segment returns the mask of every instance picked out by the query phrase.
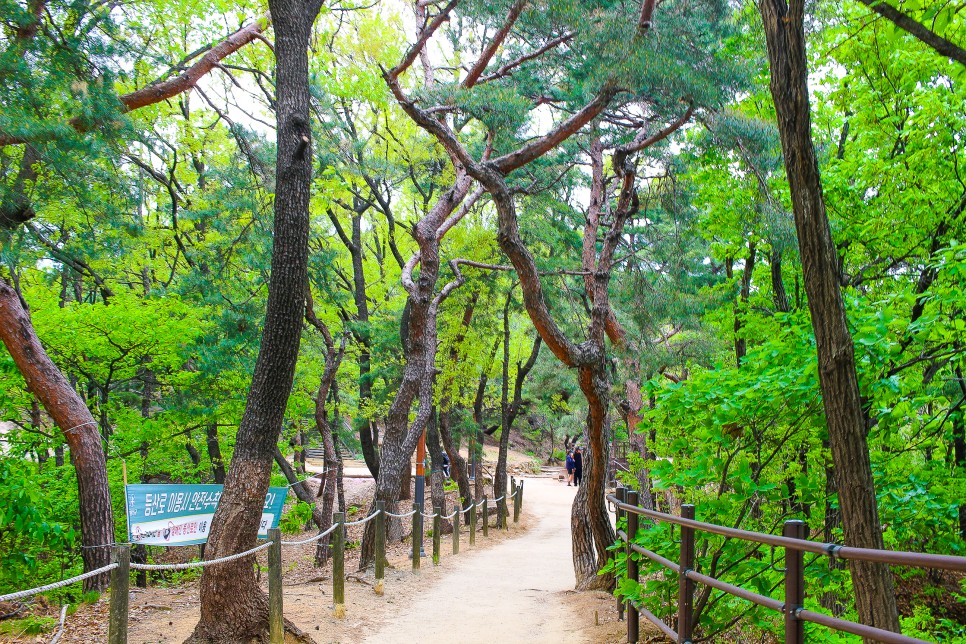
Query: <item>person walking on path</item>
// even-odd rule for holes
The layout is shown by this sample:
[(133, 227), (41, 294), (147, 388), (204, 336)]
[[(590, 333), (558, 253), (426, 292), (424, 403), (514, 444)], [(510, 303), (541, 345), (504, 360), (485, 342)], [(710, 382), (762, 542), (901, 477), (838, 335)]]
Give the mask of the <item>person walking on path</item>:
[(573, 481), (573, 477), (575, 466), (575, 462), (573, 456), (573, 452), (571, 451), (567, 453), (566, 460), (567, 486), (571, 486)]
[(579, 486), (581, 484), (582, 476), (582, 455), (581, 450), (579, 447), (574, 450), (573, 458), (574, 462), (574, 478), (575, 486)]

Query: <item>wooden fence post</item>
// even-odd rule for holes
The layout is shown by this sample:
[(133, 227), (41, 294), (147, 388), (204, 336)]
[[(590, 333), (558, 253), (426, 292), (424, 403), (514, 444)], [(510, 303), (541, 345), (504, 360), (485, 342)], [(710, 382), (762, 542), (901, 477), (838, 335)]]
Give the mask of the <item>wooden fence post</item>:
[[(462, 519), (462, 506), (459, 505), (454, 517), (453, 523), (452, 544), (452, 550), (454, 555), (458, 555), (459, 551), (460, 527)], [(460, 505), (462, 503), (462, 499), (460, 499)]]
[(483, 536), (488, 538), (488, 529), (489, 525), (488, 516), (488, 497), (484, 496), (483, 504), (482, 508), (483, 530)]
[(441, 506), (434, 506), (433, 527), (433, 562), (434, 566), (438, 566), (440, 562), (441, 539), (442, 527)]
[(412, 568), (413, 572), (418, 572), (420, 568), (420, 553), (423, 536), (423, 528), (422, 505), (418, 503), (413, 503), (413, 509), (415, 512), (413, 516), (412, 543)]
[[(695, 532), (693, 528), (681, 525), (680, 562), (679, 591), (678, 628), (678, 643), (683, 644), (692, 640), (693, 620), (693, 604), (694, 582), (687, 577), (686, 573), (693, 569), (695, 550)], [(681, 508), (681, 518), (694, 519), (695, 515), (695, 506), (690, 504), (684, 504)]]
[(521, 512), (522, 512), (523, 506), (523, 488), (524, 482), (521, 480), (520, 482), (518, 496), (519, 496), (519, 500)]
[(520, 493), (522, 489), (522, 479), (514, 488), (515, 496), (514, 494), (513, 515), (513, 519), (514, 523), (518, 523), (519, 519), (520, 511)]
[[(615, 491), (615, 496), (618, 502), (623, 504), (626, 500), (627, 489), (623, 486), (618, 484)], [(615, 508), (615, 529), (619, 529), (620, 520), (625, 516), (625, 512), (619, 506)], [(624, 619), (624, 613), (625, 603), (622, 599), (618, 598), (617, 604), (618, 616), (620, 622)]]
[[(627, 541), (626, 546), (627, 578), (635, 582), (639, 582), (639, 563), (631, 546), (637, 533), (639, 524), (639, 515), (633, 512), (627, 512)], [(627, 642), (631, 644), (636, 643), (639, 637), (639, 614), (637, 608), (628, 600), (626, 607)], [(637, 507), (639, 500), (638, 492), (630, 488), (626, 493), (626, 503)]]
[(129, 602), (130, 562), (130, 546), (115, 546), (113, 556), (114, 560), (119, 566), (111, 571), (108, 640), (109, 644), (127, 644)]
[(476, 538), (477, 524), (477, 508), (475, 503), (471, 503), (470, 514), (470, 521), (469, 544), (471, 547), (475, 545)]
[[(805, 595), (804, 580), (804, 552), (785, 547), (785, 597), (784, 610), (785, 644), (802, 644), (804, 640), (804, 624), (796, 615), (796, 610), (803, 607)], [(784, 523), (783, 530), (783, 536), (796, 539), (806, 539), (806, 527), (804, 522), (800, 520), (789, 520)]]
[(270, 528), (267, 533), (271, 544), (268, 551), (269, 619), (269, 641), (273, 644), (284, 644), (284, 629), (282, 583), (281, 532), (278, 528)]
[(376, 501), (375, 506), (378, 514), (375, 519), (375, 575), (374, 592), (378, 595), (383, 595), (384, 591), (386, 535), (385, 505), (384, 501)]
[(333, 614), (338, 620), (346, 617), (345, 598), (345, 574), (344, 570), (345, 530), (344, 526), (345, 518), (344, 513), (338, 512), (333, 514), (333, 522), (338, 525), (333, 534), (334, 538), (333, 565), (332, 573), (333, 577), (333, 597), (334, 607)]

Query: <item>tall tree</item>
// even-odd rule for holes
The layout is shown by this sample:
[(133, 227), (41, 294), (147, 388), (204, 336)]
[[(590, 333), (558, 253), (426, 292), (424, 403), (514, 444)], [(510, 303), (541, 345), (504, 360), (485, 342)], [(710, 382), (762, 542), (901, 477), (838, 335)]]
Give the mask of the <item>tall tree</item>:
[[(262, 339), (245, 410), (237, 435), (235, 450), (226, 479), (224, 491), (215, 514), (205, 558), (214, 559), (249, 549), (255, 545), (264, 500), (269, 484), (276, 445), (292, 384), (299, 350), (306, 293), (312, 152), (309, 107), (308, 46), (312, 28), (322, 4), (317, 0), (271, 0), (270, 5), (275, 31), (277, 140), (274, 236), (268, 300)], [(268, 629), (268, 602), (255, 580), (251, 558), (244, 558), (204, 569), (201, 582), (201, 618), (188, 642), (212, 642), (266, 640)], [(295, 626), (287, 623), (287, 629), (304, 638)]]
[[(883, 541), (867, 440), (866, 417), (862, 407), (855, 363), (854, 348), (840, 288), (839, 263), (826, 212), (821, 180), (812, 140), (804, 23), (804, 0), (760, 0), (759, 5), (764, 24), (771, 74), (771, 91), (775, 105), (793, 207), (808, 303), (815, 335), (819, 373), (846, 544), (858, 547), (882, 549)], [(898, 632), (899, 626), (891, 570), (887, 564), (849, 561), (859, 615), (863, 622), (884, 629)]]

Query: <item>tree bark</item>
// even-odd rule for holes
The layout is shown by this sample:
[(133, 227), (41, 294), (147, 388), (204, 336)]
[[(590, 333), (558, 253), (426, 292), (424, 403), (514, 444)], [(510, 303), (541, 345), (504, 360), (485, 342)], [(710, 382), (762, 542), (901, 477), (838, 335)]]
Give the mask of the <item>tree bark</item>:
[[(312, 171), (311, 132), (309, 126), (308, 46), (311, 29), (321, 5), (315, 0), (269, 0), (275, 28), (277, 107), (277, 168), (275, 192), (274, 242), (265, 324), (247, 403), (237, 434), (236, 445), (221, 499), (214, 517), (205, 555), (208, 560), (244, 551), (255, 546), (261, 513), (270, 479), (274, 453), (292, 384), (300, 343), (307, 279), (310, 183)], [(268, 601), (255, 580), (252, 556), (204, 568), (200, 584), (201, 618), (188, 642), (266, 641), (268, 633)], [(302, 634), (289, 624), (288, 630)]]
[[(24, 379), (28, 388), (63, 432), (70, 449), (71, 458), (77, 477), (83, 562), (85, 572), (110, 564), (110, 544), (114, 544), (114, 520), (106, 467), (106, 460), (96, 422), (88, 408), (63, 374), (48, 356), (34, 330), (30, 318), (17, 293), (7, 282), (0, 278), (0, 337)], [(85, 580), (83, 589), (102, 591), (109, 585), (110, 573), (105, 573)]]
[[(844, 303), (839, 287), (837, 256), (826, 212), (820, 177), (811, 137), (804, 27), (804, 0), (760, 0), (771, 71), (771, 90), (774, 101), (792, 200), (809, 308), (815, 333), (820, 382), (841, 509), (845, 542), (850, 546), (881, 549), (883, 544), (855, 365), (853, 343), (847, 324)], [(851, 561), (850, 566), (859, 616), (864, 623), (898, 633), (899, 627), (891, 571), (886, 564)]]
[(211, 422), (206, 425), (205, 431), (207, 451), (211, 466), (213, 479), (216, 484), (224, 484), (225, 480), (225, 468), (220, 447), (217, 422)]

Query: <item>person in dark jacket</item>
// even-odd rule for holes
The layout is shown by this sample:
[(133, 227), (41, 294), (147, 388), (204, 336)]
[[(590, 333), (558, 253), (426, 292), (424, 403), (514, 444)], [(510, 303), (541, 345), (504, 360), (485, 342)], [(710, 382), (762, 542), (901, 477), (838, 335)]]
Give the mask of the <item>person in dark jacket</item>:
[(574, 477), (575, 485), (578, 486), (581, 484), (582, 476), (582, 453), (579, 447), (574, 450), (574, 455), (573, 457), (575, 465), (574, 468)]
[(567, 486), (571, 486), (573, 479), (573, 474), (575, 466), (575, 462), (573, 456), (573, 451), (567, 453), (566, 460)]

